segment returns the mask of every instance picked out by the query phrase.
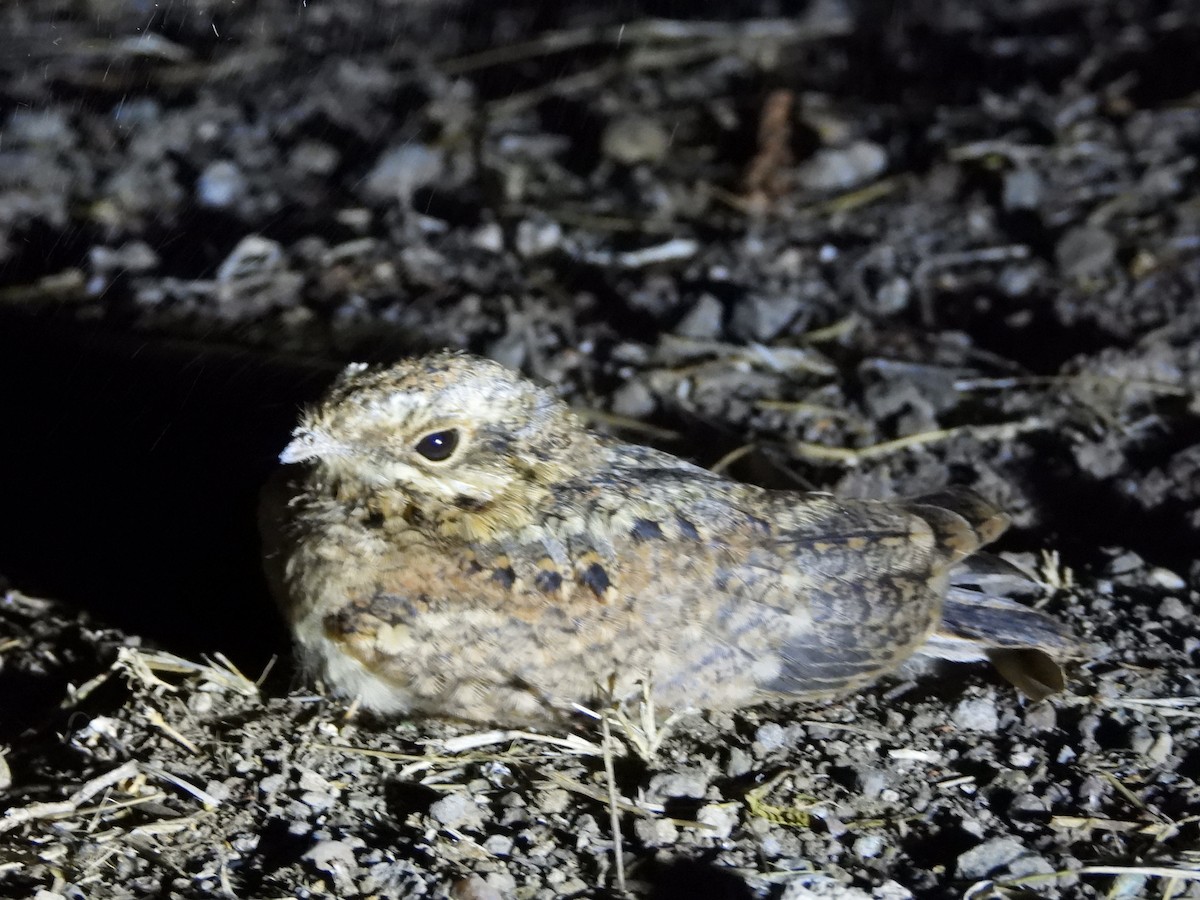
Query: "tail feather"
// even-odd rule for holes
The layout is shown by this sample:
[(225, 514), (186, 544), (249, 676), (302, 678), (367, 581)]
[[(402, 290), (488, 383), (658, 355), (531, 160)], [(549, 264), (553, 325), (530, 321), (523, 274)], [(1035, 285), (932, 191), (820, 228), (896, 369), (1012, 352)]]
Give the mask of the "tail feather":
[(1064, 625), (1048, 615), (1004, 596), (952, 586), (944, 601), (941, 627), (928, 639), (921, 652), (926, 655), (959, 661), (990, 660), (1003, 677), (1035, 701), (1062, 690), (1065, 685), (1063, 673), (1055, 658), (1079, 656), (1083, 649)]
[(1007, 529), (1011, 522), (1010, 516), (972, 490), (950, 487), (940, 491), (912, 498), (909, 502), (915, 505), (935, 508), (955, 513), (967, 522), (975, 533), (979, 547), (994, 541)]
[(1050, 655), (1039, 649), (1024, 648), (1020, 649), (995, 649), (988, 652), (988, 658), (996, 669), (1007, 681), (1032, 700), (1036, 702), (1064, 690), (1066, 685), (1063, 669)]
[(1046, 614), (1005, 596), (953, 587), (948, 592), (944, 601), (941, 632), (945, 632), (957, 639), (979, 642), (990, 648), (1010, 648), (1035, 647), (1064, 655), (1073, 655), (1080, 649), (1069, 631), (1061, 622)]
[(1026, 573), (990, 554), (977, 552), (1000, 536), (1010, 524), (1009, 516), (974, 492), (956, 487), (906, 500), (906, 508), (929, 523), (944, 554), (949, 584), (943, 605), (941, 623), (920, 651), (923, 655), (961, 661), (990, 660), (1001, 675), (1029, 697), (1038, 700), (1063, 689), (1066, 681), (1056, 658), (1082, 656), (1082, 649), (1067, 628), (1055, 619), (1007, 596), (1030, 594), (1039, 586)]
[(929, 523), (937, 536), (938, 544), (947, 552), (948, 564), (954, 565), (969, 557), (979, 549), (997, 538), (1007, 527), (1010, 521), (1008, 516), (980, 496), (969, 490), (949, 488), (942, 491), (910, 499), (905, 504), (906, 508)]
[(1025, 571), (993, 554), (981, 551), (964, 560), (950, 572), (950, 585), (962, 588), (971, 587), (989, 594), (1008, 596), (1023, 596), (1042, 592), (1044, 587)]

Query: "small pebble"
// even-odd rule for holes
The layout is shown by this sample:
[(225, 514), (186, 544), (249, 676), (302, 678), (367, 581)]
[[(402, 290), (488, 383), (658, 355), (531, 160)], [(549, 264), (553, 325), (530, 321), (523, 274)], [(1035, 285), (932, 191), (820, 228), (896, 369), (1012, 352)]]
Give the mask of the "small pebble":
[(1044, 183), (1040, 174), (1035, 170), (1025, 167), (1021, 167), (1008, 172), (1004, 179), (1002, 203), (1005, 209), (1010, 211), (1035, 209), (1041, 202)]
[(100, 245), (94, 246), (89, 250), (88, 261), (92, 269), (106, 274), (116, 272), (123, 274), (142, 274), (158, 267), (160, 259), (157, 253), (147, 244), (141, 241), (131, 241), (118, 248), (113, 248)]
[(300, 801), (311, 810), (318, 813), (326, 811), (334, 807), (337, 803), (337, 798), (334, 794), (317, 791), (306, 791), (301, 794)]
[(509, 331), (486, 346), (486, 355), (509, 368), (519, 371), (523, 366), (528, 356), (529, 342), (524, 329), (518, 328)]
[(526, 259), (544, 255), (558, 248), (561, 243), (563, 235), (561, 227), (557, 222), (551, 221), (536, 222), (524, 219), (517, 226), (515, 237), (515, 248), (520, 255)]
[(1129, 746), (1132, 751), (1140, 755), (1144, 755), (1150, 748), (1154, 741), (1154, 736), (1147, 725), (1143, 724), (1139, 724), (1132, 727), (1129, 734)]
[(566, 790), (559, 788), (549, 788), (539, 795), (536, 802), (537, 807), (545, 813), (551, 814), (562, 813), (570, 806), (571, 799), (570, 795)]
[(872, 892), (872, 896), (873, 900), (912, 900), (913, 896), (912, 892), (907, 888), (894, 881), (889, 880), (875, 888)]
[(1057, 727), (1057, 714), (1055, 709), (1050, 703), (1041, 703), (1029, 707), (1025, 713), (1025, 721), (1027, 726), (1034, 731), (1054, 731)]
[(1010, 810), (1014, 813), (1022, 813), (1031, 817), (1041, 815), (1049, 811), (1050, 807), (1046, 799), (1030, 794), (1021, 794), (1014, 798)]
[(1018, 263), (1005, 266), (1000, 269), (996, 279), (996, 285), (1005, 296), (1015, 298), (1027, 296), (1034, 288), (1042, 277), (1042, 263)]
[(1187, 583), (1182, 577), (1168, 569), (1160, 567), (1154, 567), (1148, 574), (1148, 580), (1153, 584), (1165, 590), (1176, 591), (1180, 591), (1186, 589)]
[(723, 327), (724, 307), (716, 297), (710, 294), (702, 294), (690, 309), (675, 326), (674, 332), (678, 335), (699, 340), (714, 339), (720, 336)]
[(980, 879), (1008, 865), (1027, 852), (1020, 840), (1009, 837), (999, 837), (987, 841), (958, 856), (956, 869), (957, 877), (964, 879)]
[(474, 874), (457, 881), (451, 886), (448, 893), (452, 900), (503, 900), (503, 894), (481, 877)]
[(776, 723), (768, 723), (759, 727), (755, 733), (754, 746), (757, 755), (764, 755), (784, 747), (786, 733), (783, 727)]
[(738, 778), (748, 773), (753, 767), (753, 758), (747, 751), (737, 747), (729, 749), (729, 757), (726, 768), (726, 776), (730, 778)]
[(956, 728), (966, 731), (975, 731), (985, 733), (995, 733), (999, 727), (999, 716), (994, 699), (989, 698), (965, 699), (956, 706), (952, 715), (952, 720)]
[(641, 163), (656, 163), (665, 158), (670, 145), (670, 133), (658, 119), (642, 115), (631, 115), (615, 119), (605, 128), (601, 141), (601, 149), (605, 156), (624, 165), (635, 165)]
[(481, 825), (482, 821), (482, 814), (480, 809), (470, 797), (464, 794), (452, 793), (434, 802), (431, 806), (429, 812), (430, 816), (442, 826), (450, 828), (458, 828)]
[(647, 847), (672, 846), (678, 841), (678, 827), (671, 821), (664, 819), (649, 819), (639, 818), (634, 824), (634, 830), (636, 837)]
[(1136, 552), (1128, 550), (1113, 558), (1107, 565), (1107, 574), (1111, 576), (1120, 576), (1139, 571), (1145, 567), (1145, 562)]
[(810, 880), (803, 876), (786, 885), (780, 896), (780, 900), (871, 900), (871, 896), (861, 889), (843, 884), (828, 878), (822, 877), (818, 880)]
[(881, 835), (864, 835), (855, 840), (853, 846), (853, 850), (860, 858), (867, 859), (876, 857), (882, 852), (884, 845), (884, 841)]
[(357, 868), (353, 846), (347, 841), (325, 840), (317, 843), (304, 853), (302, 858), (310, 863), (317, 869), (332, 875), (339, 884), (349, 878), (349, 873)]
[(359, 185), (359, 193), (367, 202), (408, 204), (414, 191), (438, 181), (444, 173), (445, 163), (441, 152), (419, 143), (410, 143), (385, 151)]
[(697, 813), (697, 821), (710, 827), (704, 829), (704, 835), (708, 837), (723, 840), (729, 838), (738, 820), (738, 814), (736, 808), (729, 804), (709, 804), (702, 807)]
[(498, 254), (504, 250), (504, 237), (503, 230), (498, 223), (487, 223), (477, 228), (471, 235), (470, 241), (473, 246), (484, 251)]
[(245, 278), (251, 278), (281, 271), (285, 267), (286, 259), (282, 245), (275, 241), (254, 234), (243, 237), (217, 268), (216, 277), (218, 283), (225, 284)]
[(859, 772), (858, 776), (859, 792), (863, 799), (870, 800), (877, 799), (887, 787), (890, 780), (888, 773), (878, 769), (870, 768)]
[(503, 857), (511, 855), (514, 844), (513, 839), (505, 835), (492, 835), (483, 842), (483, 846), (485, 850), (495, 856)]
[(1146, 750), (1145, 755), (1150, 762), (1156, 765), (1163, 765), (1170, 759), (1173, 749), (1173, 738), (1169, 732), (1165, 731), (1158, 734), (1150, 747)]
[(1106, 900), (1138, 900), (1147, 896), (1146, 889), (1148, 885), (1149, 877), (1141, 874), (1124, 874), (1114, 879), (1112, 884), (1105, 894)]
[(1036, 760), (1036, 755), (1027, 748), (1021, 747), (1013, 750), (1009, 757), (1009, 765), (1014, 768), (1023, 769), (1028, 768), (1034, 764)]
[(1116, 239), (1102, 228), (1095, 226), (1082, 226), (1068, 231), (1060, 240), (1055, 250), (1056, 260), (1064, 277), (1071, 279), (1088, 279), (1103, 276), (1114, 264), (1118, 245)]
[(1018, 878), (1052, 873), (1056, 870), (1045, 857), (1031, 853), (1025, 853), (1020, 856), (1009, 865), (1006, 873), (1009, 877)]
[(320, 791), (332, 794), (335, 790), (329, 781), (315, 771), (305, 770), (301, 775), (298, 783), (300, 788), (307, 791)]
[(3, 126), (6, 149), (12, 146), (22, 146), (37, 147), (44, 150), (65, 150), (77, 145), (77, 135), (71, 127), (66, 111), (60, 110), (42, 110), (22, 109), (16, 105)]
[(211, 164), (198, 176), (196, 184), (196, 197), (199, 204), (210, 208), (223, 209), (231, 207), (246, 194), (248, 187), (247, 180), (239, 167), (232, 162), (221, 160)]
[(704, 799), (708, 789), (708, 778), (704, 773), (696, 769), (683, 769), (676, 772), (659, 773), (651, 777), (647, 789), (648, 796), (660, 799), (681, 798)]
[(878, 314), (896, 314), (907, 308), (913, 293), (912, 283), (906, 278), (897, 276), (884, 282), (875, 293), (871, 311)]
[(767, 296), (753, 294), (744, 297), (735, 305), (730, 322), (730, 330), (737, 339), (767, 342), (779, 335), (804, 309), (803, 301), (791, 295)]
[(877, 177), (887, 168), (888, 158), (885, 149), (873, 142), (857, 141), (844, 148), (820, 150), (797, 169), (796, 177), (799, 184), (806, 189), (821, 191), (842, 191), (852, 189)]
[(627, 382), (623, 385), (613, 394), (612, 409), (615, 414), (633, 419), (645, 419), (654, 413), (657, 407), (656, 399), (644, 382), (635, 379)]
[(299, 143), (291, 152), (288, 159), (290, 167), (306, 174), (318, 176), (326, 176), (335, 171), (340, 162), (340, 153), (336, 148), (329, 144), (319, 141), (307, 140)]

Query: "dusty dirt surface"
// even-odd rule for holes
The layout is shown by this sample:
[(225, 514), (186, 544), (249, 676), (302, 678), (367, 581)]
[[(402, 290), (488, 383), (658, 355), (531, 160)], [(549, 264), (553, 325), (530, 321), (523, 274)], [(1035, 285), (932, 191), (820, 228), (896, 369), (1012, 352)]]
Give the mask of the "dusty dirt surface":
[[(0, 573), (0, 895), (16, 897), (598, 897), (630, 895), (703, 898), (1200, 897), (1200, 298), (1200, 10), (1188, 0), (725, 4), (717, 17), (680, 3), (264, 2), (53, 0), (0, 6)], [(481, 351), (549, 383), (606, 427), (753, 481), (884, 498), (967, 484), (1013, 511), (1015, 527), (998, 547), (1039, 579), (1034, 601), (1071, 624), (1088, 646), (1060, 697), (1030, 705), (983, 665), (903, 671), (862, 695), (824, 706), (774, 705), (733, 715), (689, 715), (669, 724), (652, 754), (619, 727), (610, 743), (587, 721), (571, 736), (473, 735), (447, 723), (371, 721), (296, 680), (257, 567), (253, 499), (298, 410), (345, 360), (384, 360), (442, 345)]]

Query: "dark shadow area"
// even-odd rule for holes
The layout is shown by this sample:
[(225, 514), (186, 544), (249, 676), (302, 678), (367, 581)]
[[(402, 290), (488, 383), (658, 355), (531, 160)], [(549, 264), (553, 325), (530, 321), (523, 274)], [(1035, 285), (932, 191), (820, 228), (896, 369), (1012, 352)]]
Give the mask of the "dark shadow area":
[(649, 896), (653, 900), (749, 900), (753, 895), (749, 888), (741, 878), (712, 864), (696, 860), (678, 860), (655, 866), (649, 877), (652, 887)]
[(932, 833), (913, 837), (903, 842), (903, 849), (918, 866), (936, 865), (947, 859), (953, 859), (980, 843), (977, 838), (961, 828), (958, 823), (942, 817), (946, 820), (937, 823), (939, 827)]
[[(1029, 470), (1029, 477), (1039, 497), (1038, 508), (1042, 523), (1043, 541), (1055, 546), (1076, 565), (1100, 565), (1105, 561), (1104, 548), (1123, 547), (1131, 549), (1150, 563), (1186, 573), (1195, 557), (1195, 536), (1186, 519), (1188, 508), (1186, 501), (1168, 495), (1148, 505), (1125, 488), (1128, 477), (1104, 479), (1082, 477), (1075, 467), (1069, 447), (1055, 437), (1034, 436), (1032, 440), (1039, 448), (1041, 464)], [(1163, 443), (1165, 447), (1158, 455), (1164, 462), (1173, 447), (1188, 444), (1192, 437)], [(1195, 430), (1189, 424), (1182, 427), (1182, 435), (1193, 435)], [(1153, 467), (1153, 462), (1145, 462), (1145, 470)]]
[(0, 444), (5, 510), (0, 520), (0, 570), (14, 588), (84, 607), (100, 619), (186, 655), (221, 650), (254, 675), (287, 641), (260, 576), (255, 516), (257, 492), (283, 446), (300, 406), (317, 395), (335, 369), (326, 363), (272, 360), (258, 353), (131, 337), (79, 326), (7, 316), (0, 319), (0, 401), (7, 436)]

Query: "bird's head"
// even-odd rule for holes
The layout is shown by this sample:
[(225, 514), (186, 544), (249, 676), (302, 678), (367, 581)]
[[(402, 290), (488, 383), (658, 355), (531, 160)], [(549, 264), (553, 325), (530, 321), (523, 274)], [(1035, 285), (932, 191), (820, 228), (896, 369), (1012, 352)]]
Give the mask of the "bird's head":
[(586, 457), (595, 440), (569, 408), (550, 393), (494, 362), (460, 353), (439, 353), (378, 369), (355, 363), (344, 370), (319, 403), (305, 413), (280, 458), (283, 463), (312, 463), (337, 483), (349, 482), (366, 491), (392, 491), (426, 513), (480, 512), (496, 504), (515, 503), (530, 496), (532, 487), (553, 481)]

